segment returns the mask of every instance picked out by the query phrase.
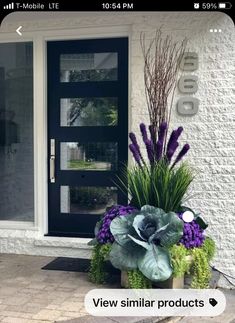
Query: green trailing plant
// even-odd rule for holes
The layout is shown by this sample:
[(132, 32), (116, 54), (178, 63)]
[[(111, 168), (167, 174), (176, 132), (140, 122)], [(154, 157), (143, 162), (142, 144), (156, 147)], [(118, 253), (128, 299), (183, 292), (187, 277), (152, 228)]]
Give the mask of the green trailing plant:
[[(170, 248), (170, 253), (173, 270), (173, 277), (182, 277), (185, 273), (191, 274), (192, 278), (191, 287), (197, 289), (203, 289), (208, 288), (211, 276), (211, 271), (209, 262), (211, 261), (214, 256), (215, 252), (215, 243), (210, 237), (206, 237), (202, 246), (199, 248), (196, 247), (191, 249), (187, 249), (183, 244), (175, 245)], [(187, 259), (191, 257), (191, 260)]]
[(144, 205), (153, 205), (166, 211), (167, 212), (171, 211), (178, 212), (181, 206), (186, 200), (185, 196), (191, 183), (194, 178), (193, 170), (184, 163), (176, 168), (170, 168), (167, 162), (163, 159), (151, 167), (146, 165), (141, 167), (137, 165), (127, 169), (123, 173), (123, 180), (119, 178), (121, 184), (121, 188), (124, 187), (131, 197), (131, 205), (140, 208)]
[(215, 243), (211, 238), (207, 237), (204, 242), (201, 248), (203, 250), (207, 257), (207, 260), (210, 261), (212, 260), (215, 254), (216, 248)]
[(188, 249), (182, 244), (172, 246), (169, 250), (170, 250), (171, 261), (173, 269), (173, 277), (182, 277), (185, 273), (191, 274), (192, 278), (191, 288), (201, 289), (208, 288), (211, 276), (210, 262), (214, 256), (215, 252), (215, 242), (211, 238), (207, 237), (204, 241), (202, 246), (199, 248), (196, 247), (191, 249)]
[(106, 276), (107, 275), (104, 269), (104, 266), (105, 262), (108, 258), (109, 253), (111, 249), (111, 244), (106, 244), (100, 245), (102, 244), (95, 244), (93, 248), (90, 267), (89, 276), (90, 279), (93, 283), (102, 284), (105, 282)]
[(192, 276), (192, 280), (191, 287), (195, 289), (204, 289), (209, 288), (209, 283), (211, 276), (211, 271), (208, 259), (207, 254), (203, 249), (204, 248), (194, 248), (191, 252), (191, 253), (193, 257), (193, 262), (191, 270)]
[(109, 243), (107, 243), (103, 245), (102, 246), (100, 249), (100, 255), (104, 260), (105, 261), (109, 259), (109, 255), (111, 248), (111, 244)]
[(117, 217), (111, 222), (110, 229), (115, 240), (110, 250), (109, 258), (113, 266), (121, 270), (127, 271), (132, 270), (139, 269), (145, 277), (154, 282), (167, 280), (172, 274), (172, 270), (168, 248), (177, 243), (183, 234), (183, 221), (173, 212), (166, 213), (161, 209), (146, 205), (141, 208), (141, 210), (123, 217)]
[(187, 249), (181, 244), (177, 245), (173, 245), (169, 250), (170, 252), (171, 262), (173, 269), (173, 277), (182, 277), (187, 273), (189, 272), (191, 264), (190, 260), (188, 259), (189, 253)]
[[(172, 246), (170, 249), (171, 262), (173, 269), (173, 277), (181, 277), (187, 273), (192, 275), (191, 287), (197, 289), (203, 289), (208, 288), (211, 276), (211, 271), (209, 263), (212, 259), (215, 253), (215, 242), (211, 238), (207, 237), (203, 244), (200, 248), (196, 248), (188, 249), (182, 244)], [(191, 260), (189, 259), (191, 256)]]
[(152, 287), (151, 281), (144, 276), (138, 269), (134, 270), (127, 271), (128, 282), (128, 286), (133, 289), (148, 289)]

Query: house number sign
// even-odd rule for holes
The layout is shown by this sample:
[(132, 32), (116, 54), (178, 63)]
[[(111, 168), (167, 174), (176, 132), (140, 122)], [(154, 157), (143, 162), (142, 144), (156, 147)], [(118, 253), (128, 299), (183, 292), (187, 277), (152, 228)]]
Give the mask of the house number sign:
[[(178, 82), (178, 88), (181, 93), (186, 95), (178, 99), (177, 106), (177, 110), (180, 115), (191, 116), (197, 114), (199, 106), (199, 99), (196, 98), (191, 96), (191, 95), (196, 93), (198, 89), (198, 77), (194, 75), (190, 74), (186, 74), (188, 75), (181, 76)], [(186, 53), (185, 53), (181, 61), (180, 66), (181, 70), (188, 72), (190, 72), (194, 71), (198, 69), (198, 54), (194, 52), (188, 52)]]

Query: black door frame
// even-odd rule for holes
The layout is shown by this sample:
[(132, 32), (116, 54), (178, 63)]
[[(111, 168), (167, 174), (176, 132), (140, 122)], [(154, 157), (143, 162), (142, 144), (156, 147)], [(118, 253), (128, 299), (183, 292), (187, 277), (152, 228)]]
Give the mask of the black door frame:
[[(95, 224), (101, 215), (87, 214), (69, 214), (60, 212), (60, 185), (93, 186), (115, 186), (113, 180), (116, 175), (120, 175), (124, 163), (126, 163), (128, 158), (128, 38), (117, 38), (107, 39), (102, 39), (77, 40), (55, 41), (48, 41), (47, 45), (48, 79), (48, 190), (48, 235), (57, 236), (92, 237)], [(77, 97), (118, 97), (118, 125), (107, 127), (60, 127), (60, 98), (75, 98)], [(60, 170), (60, 142), (77, 142), (81, 137), (83, 141), (97, 142), (113, 141), (118, 142), (118, 166), (116, 172), (110, 171), (88, 171)], [(114, 52), (118, 53), (118, 81), (88, 82), (76, 82), (66, 83), (60, 82), (60, 55), (70, 53), (92, 53), (95, 52)], [(55, 175), (56, 179), (55, 183), (50, 183), (49, 173), (50, 141), (51, 138), (56, 138), (55, 145), (56, 156), (55, 161)], [(127, 195), (118, 189), (118, 204), (127, 204)]]

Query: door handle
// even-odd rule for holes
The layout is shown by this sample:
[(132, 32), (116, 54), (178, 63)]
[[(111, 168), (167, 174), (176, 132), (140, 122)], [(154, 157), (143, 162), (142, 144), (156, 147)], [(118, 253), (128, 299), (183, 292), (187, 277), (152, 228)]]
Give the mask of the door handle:
[(51, 183), (55, 183), (55, 139), (51, 139), (50, 142), (50, 181)]
[(52, 156), (50, 158), (50, 181), (51, 183), (55, 183), (55, 158), (56, 157)]

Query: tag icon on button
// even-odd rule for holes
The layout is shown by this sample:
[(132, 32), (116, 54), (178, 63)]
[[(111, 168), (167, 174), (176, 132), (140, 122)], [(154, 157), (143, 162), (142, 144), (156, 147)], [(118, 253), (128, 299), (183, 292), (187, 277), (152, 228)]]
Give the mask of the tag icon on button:
[(219, 303), (213, 298), (209, 298), (209, 303), (214, 307)]

